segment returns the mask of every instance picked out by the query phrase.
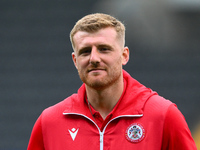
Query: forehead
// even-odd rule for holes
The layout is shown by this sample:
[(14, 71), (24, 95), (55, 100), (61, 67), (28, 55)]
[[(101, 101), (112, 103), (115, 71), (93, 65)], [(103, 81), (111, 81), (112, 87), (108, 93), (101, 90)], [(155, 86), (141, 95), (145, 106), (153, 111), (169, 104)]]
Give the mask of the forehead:
[(93, 33), (83, 31), (79, 31), (74, 35), (73, 40), (74, 38), (75, 49), (85, 46), (87, 46), (95, 44), (112, 44), (115, 40), (116, 42), (117, 37), (117, 33), (115, 29), (110, 27), (106, 28), (104, 28), (99, 30), (96, 32), (91, 32)]

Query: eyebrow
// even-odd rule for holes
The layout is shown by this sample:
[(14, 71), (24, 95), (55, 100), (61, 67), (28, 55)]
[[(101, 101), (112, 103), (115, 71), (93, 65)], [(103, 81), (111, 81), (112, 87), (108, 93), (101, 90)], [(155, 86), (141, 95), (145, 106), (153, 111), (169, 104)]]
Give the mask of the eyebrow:
[(105, 44), (100, 44), (96, 47), (106, 47), (111, 49), (113, 47), (111, 45)]

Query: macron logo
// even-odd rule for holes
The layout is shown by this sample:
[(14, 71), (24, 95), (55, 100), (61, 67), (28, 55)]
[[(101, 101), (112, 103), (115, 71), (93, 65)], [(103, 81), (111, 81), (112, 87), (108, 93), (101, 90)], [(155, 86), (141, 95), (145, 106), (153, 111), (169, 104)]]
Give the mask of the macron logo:
[(78, 132), (79, 128), (77, 129), (73, 128), (70, 130), (68, 129), (69, 132), (73, 141), (74, 141)]

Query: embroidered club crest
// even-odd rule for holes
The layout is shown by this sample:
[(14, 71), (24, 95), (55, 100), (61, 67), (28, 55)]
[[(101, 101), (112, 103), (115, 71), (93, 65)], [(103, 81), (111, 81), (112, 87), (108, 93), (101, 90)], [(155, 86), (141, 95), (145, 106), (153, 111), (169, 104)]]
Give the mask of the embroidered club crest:
[(132, 124), (127, 128), (126, 133), (126, 137), (128, 141), (132, 142), (136, 143), (134, 142), (139, 142), (143, 140), (145, 136), (145, 131), (143, 127), (141, 127), (143, 126), (137, 123), (134, 123)]

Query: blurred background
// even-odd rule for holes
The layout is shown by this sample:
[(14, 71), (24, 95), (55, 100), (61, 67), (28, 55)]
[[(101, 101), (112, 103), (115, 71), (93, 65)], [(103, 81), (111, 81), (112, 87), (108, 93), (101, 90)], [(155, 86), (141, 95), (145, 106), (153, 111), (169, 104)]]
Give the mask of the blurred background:
[(69, 33), (76, 21), (87, 14), (99, 12), (110, 14), (122, 21), (126, 26), (126, 44), (129, 48), (131, 52), (129, 63), (124, 67), (133, 77), (146, 86), (156, 91), (162, 96), (177, 104), (178, 107), (184, 115), (195, 140), (199, 148), (200, 132), (200, 63), (200, 0), (96, 0), (86, 0), (82, 1), (62, 0), (43, 0), (39, 1), (15, 0), (0, 0), (0, 150), (26, 150), (33, 125), (43, 109), (61, 101), (76, 91), (82, 83), (79, 78), (71, 58), (72, 49), (69, 38)]

